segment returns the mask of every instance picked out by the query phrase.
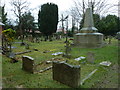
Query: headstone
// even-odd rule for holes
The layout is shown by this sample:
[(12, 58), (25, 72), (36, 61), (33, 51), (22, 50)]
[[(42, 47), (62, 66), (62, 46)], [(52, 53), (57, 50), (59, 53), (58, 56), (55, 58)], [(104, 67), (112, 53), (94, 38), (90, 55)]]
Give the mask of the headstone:
[(32, 35), (28, 35), (28, 41), (32, 42), (33, 40), (33, 39)]
[(94, 63), (95, 59), (95, 54), (92, 52), (88, 52), (87, 55), (87, 62), (92, 63)]
[(29, 49), (29, 44), (25, 44), (25, 48), (28, 49)]
[(23, 56), (22, 59), (23, 63), (22, 64), (22, 69), (28, 72), (33, 73), (34, 73), (34, 59), (28, 56)]
[(117, 32), (117, 39), (120, 40), (120, 32)]
[(53, 80), (55, 80), (59, 82), (74, 88), (76, 88), (80, 86), (80, 66), (79, 65), (73, 66), (68, 64), (64, 62), (53, 61), (53, 70), (52, 68), (53, 72)]

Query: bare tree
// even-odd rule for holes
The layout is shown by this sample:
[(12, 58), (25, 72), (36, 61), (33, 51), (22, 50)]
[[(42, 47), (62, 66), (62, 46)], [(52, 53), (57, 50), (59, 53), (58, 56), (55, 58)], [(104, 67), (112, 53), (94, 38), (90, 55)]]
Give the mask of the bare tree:
[(118, 16), (120, 19), (120, 0), (118, 3)]
[(27, 0), (11, 0), (10, 4), (14, 7), (13, 8), (12, 10), (18, 19), (19, 27), (20, 32), (22, 41), (23, 43), (23, 30), (21, 28), (21, 24), (22, 22), (21, 17), (23, 13), (27, 10), (28, 10), (29, 2), (28, 4)]
[(73, 6), (70, 10), (71, 15), (76, 21), (80, 22), (81, 18), (83, 18), (84, 12), (85, 12), (85, 8), (89, 7), (90, 3), (91, 4), (92, 10), (94, 14), (100, 14), (98, 15), (102, 16), (114, 10), (110, 10), (116, 6), (117, 5), (111, 5), (106, 2), (109, 0), (74, 0), (74, 8)]

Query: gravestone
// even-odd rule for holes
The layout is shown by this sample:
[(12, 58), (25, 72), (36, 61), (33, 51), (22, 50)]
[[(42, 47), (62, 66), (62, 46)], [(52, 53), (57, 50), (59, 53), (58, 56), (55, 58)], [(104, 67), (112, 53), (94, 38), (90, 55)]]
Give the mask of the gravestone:
[(116, 36), (119, 41), (120, 39), (120, 31), (119, 33), (118, 31)]
[(22, 59), (22, 69), (28, 72), (33, 73), (34, 73), (34, 59), (28, 56), (23, 56)]
[(29, 44), (25, 44), (25, 49), (29, 49)]
[(80, 33), (75, 34), (74, 37), (74, 46), (77, 46), (81, 48), (99, 48), (103, 46), (103, 34), (98, 32), (97, 33), (98, 29), (94, 27), (94, 23), (93, 18), (92, 8), (90, 4), (89, 7), (86, 9), (84, 21), (84, 25), (82, 29), (81, 28)]
[(95, 59), (95, 54), (92, 52), (88, 52), (87, 55), (87, 62), (92, 63), (94, 63)]
[(32, 35), (28, 35), (28, 41), (33, 42), (33, 38)]
[(68, 64), (64, 62), (53, 61), (53, 70), (52, 68), (53, 72), (53, 80), (55, 80), (59, 82), (74, 88), (76, 88), (80, 86), (80, 66), (78, 65), (74, 66), (76, 65), (73, 66)]

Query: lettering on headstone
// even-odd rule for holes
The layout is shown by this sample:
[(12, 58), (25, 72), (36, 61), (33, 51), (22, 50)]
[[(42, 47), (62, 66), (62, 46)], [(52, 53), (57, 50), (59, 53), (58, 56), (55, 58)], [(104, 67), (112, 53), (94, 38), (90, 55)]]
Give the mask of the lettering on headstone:
[(23, 63), (22, 64), (22, 69), (28, 72), (33, 73), (34, 73), (34, 59), (28, 56), (23, 56), (22, 59)]
[(53, 80), (55, 80), (59, 82), (74, 88), (76, 88), (80, 86), (80, 66), (79, 65), (73, 66), (63, 62), (53, 61), (53, 70), (52, 68), (53, 72)]

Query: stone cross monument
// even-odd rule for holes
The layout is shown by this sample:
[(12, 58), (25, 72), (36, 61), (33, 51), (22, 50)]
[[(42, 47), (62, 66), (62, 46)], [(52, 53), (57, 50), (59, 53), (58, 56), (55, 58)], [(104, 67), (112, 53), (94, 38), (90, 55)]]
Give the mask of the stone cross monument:
[(102, 47), (103, 43), (103, 34), (97, 32), (98, 30), (98, 29), (94, 27), (94, 24), (92, 10), (91, 6), (89, 3), (89, 7), (86, 9), (84, 21), (84, 25), (82, 29), (81, 28), (80, 33), (75, 34), (74, 39), (74, 45), (82, 48), (95, 48)]

